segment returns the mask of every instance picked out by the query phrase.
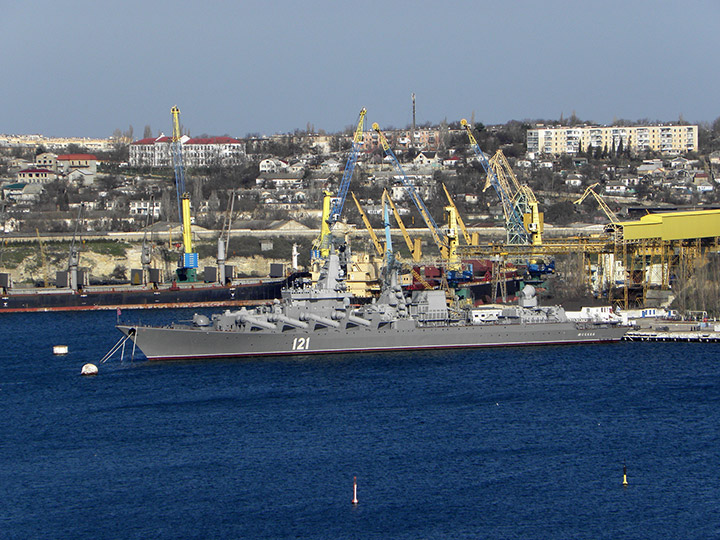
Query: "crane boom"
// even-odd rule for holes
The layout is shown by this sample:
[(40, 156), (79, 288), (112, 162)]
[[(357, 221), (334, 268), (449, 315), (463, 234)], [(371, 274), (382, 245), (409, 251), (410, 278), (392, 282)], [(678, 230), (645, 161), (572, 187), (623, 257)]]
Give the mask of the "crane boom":
[(181, 221), (184, 253), (178, 268), (178, 278), (182, 281), (195, 281), (198, 264), (198, 253), (193, 253), (192, 244), (190, 206), (190, 195), (185, 190), (185, 176), (183, 160), (181, 134), (179, 118), (180, 112), (178, 106), (172, 106), (171, 111), (173, 122), (173, 133), (171, 142), (173, 162), (178, 203), (178, 214)]
[(460, 228), (467, 245), (473, 245), (472, 238), (457, 208), (444, 183), (442, 185), (447, 198), (455, 213), (454, 216)]
[(616, 215), (610, 208), (604, 200), (598, 193), (594, 191), (594, 188), (598, 186), (599, 182), (593, 184), (587, 188), (581, 197), (574, 202), (574, 204), (580, 205), (590, 194), (594, 197), (600, 207), (613, 225), (617, 225), (619, 221)]
[(529, 236), (533, 246), (542, 244), (543, 217), (539, 209), (539, 204), (531, 188), (525, 184), (520, 184), (502, 150), (498, 149), (495, 155), (491, 158), (490, 162), (500, 181), (506, 188), (508, 193), (512, 193), (511, 202), (514, 216), (518, 216), (521, 220), (524, 229)]
[(390, 147), (386, 138), (380, 129), (378, 123), (372, 125), (373, 130), (377, 133), (381, 144), (386, 155), (391, 158), (395, 167), (399, 174), (404, 187), (426, 224), (438, 248), (442, 251), (447, 249), (448, 243), (444, 235), (430, 214), (427, 208), (414, 187), (409, 181), (399, 161)]
[(178, 213), (179, 219), (182, 215), (180, 198), (185, 192), (185, 184), (181, 134), (179, 118), (180, 110), (176, 105), (171, 108), (173, 127), (171, 142), (171, 147), (178, 205)]
[(353, 192), (351, 192), (352, 196), (354, 200), (363, 222), (370, 236), (374, 246), (379, 256), (382, 256), (384, 252), (383, 248), (374, 230), (371, 225), (367, 216), (365, 212), (362, 208), (358, 200)]
[(481, 149), (477, 141), (472, 133), (472, 129), (466, 119), (461, 119), (461, 126), (465, 128), (467, 134), (471, 145), (488, 178), (485, 188), (487, 188), (488, 184), (493, 186), (500, 200), (506, 224), (507, 239), (509, 244), (525, 244), (529, 243), (530, 238), (523, 224), (523, 218), (512, 203), (512, 188), (504, 177), (501, 181), (498, 175), (496, 169), (487, 158)]
[(420, 238), (417, 239), (413, 242), (395, 205), (386, 189), (384, 190), (382, 198), (383, 200), (387, 200), (394, 215), (397, 223), (400, 229), (413, 261), (418, 262), (420, 261), (422, 255), (421, 251)]
[(324, 193), (322, 218), (320, 236), (314, 240), (310, 259), (317, 262), (325, 259), (329, 255), (331, 239), (331, 229), (340, 219), (356, 163), (363, 144), (363, 128), (366, 109), (362, 108), (359, 114), (357, 125), (355, 130), (351, 149), (338, 190), (337, 195), (333, 197), (331, 192), (327, 191)]
[(363, 141), (363, 134), (364, 120), (366, 113), (366, 109), (362, 108), (359, 114), (357, 126), (354, 134), (351, 151), (346, 164), (343, 175), (336, 198), (333, 202), (331, 210), (330, 219), (332, 223), (337, 222), (341, 215), (347, 195), (348, 190)]

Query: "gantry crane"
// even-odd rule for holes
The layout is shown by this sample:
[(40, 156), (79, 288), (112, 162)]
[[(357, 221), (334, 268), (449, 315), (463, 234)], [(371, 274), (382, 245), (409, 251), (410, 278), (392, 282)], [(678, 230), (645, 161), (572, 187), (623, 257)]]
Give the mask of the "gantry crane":
[(351, 149), (337, 193), (334, 197), (329, 191), (324, 192), (323, 212), (320, 237), (316, 240), (310, 259), (325, 259), (329, 255), (330, 245), (330, 236), (332, 228), (340, 219), (356, 163), (363, 144), (363, 131), (366, 109), (362, 108), (359, 114), (357, 125), (355, 130)]
[(593, 189), (599, 185), (599, 182), (593, 184), (587, 188), (581, 197), (573, 203), (579, 205), (590, 195), (594, 197), (598, 204), (610, 221), (613, 226), (617, 225), (619, 221), (616, 215), (610, 208), (601, 196)]
[(507, 239), (507, 243), (513, 245), (520, 245), (530, 243), (530, 236), (524, 226), (522, 215), (513, 203), (512, 197), (514, 192), (511, 187), (505, 181), (503, 183), (479, 146), (466, 119), (462, 119), (461, 124), (465, 129), (473, 149), (480, 163), (487, 175), (486, 189), (490, 184), (494, 188), (500, 200), (505, 220)]
[(185, 189), (185, 176), (182, 149), (181, 132), (179, 119), (180, 111), (177, 106), (172, 106), (171, 111), (173, 122), (173, 133), (171, 143), (175, 180), (178, 202), (178, 210), (181, 221), (183, 241), (183, 254), (176, 270), (176, 274), (179, 281), (193, 282), (197, 280), (198, 254), (192, 251), (192, 242), (190, 208), (190, 196)]
[(530, 239), (532, 245), (542, 245), (543, 215), (539, 210), (539, 204), (531, 188), (525, 184), (520, 184), (502, 150), (498, 149), (496, 153), (489, 161), (491, 167), (495, 172), (500, 182), (511, 194), (511, 203), (514, 210), (513, 215), (518, 215), (522, 217), (522, 224)]

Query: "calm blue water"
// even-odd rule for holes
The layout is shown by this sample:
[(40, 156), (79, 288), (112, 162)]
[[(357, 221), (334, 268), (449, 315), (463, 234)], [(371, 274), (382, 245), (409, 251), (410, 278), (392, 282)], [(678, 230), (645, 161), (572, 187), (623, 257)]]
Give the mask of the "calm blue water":
[[(85, 379), (78, 374), (84, 362), (98, 362), (120, 335), (114, 328), (115, 312), (100, 313), (4, 315), (0, 363), (0, 537), (6, 539), (288, 538), (338, 539), (501, 538), (716, 538), (720, 536), (720, 407), (719, 344), (644, 344), (502, 349), (460, 352), (162, 364), (114, 359), (100, 366), (100, 376)], [(163, 322), (189, 316), (189, 312), (163, 311), (155, 313), (127, 311), (123, 319)], [(69, 344), (69, 356), (52, 356), (54, 344)], [(353, 476), (357, 476), (360, 505), (351, 506)], [(623, 462), (627, 462), (629, 487), (621, 488)]]

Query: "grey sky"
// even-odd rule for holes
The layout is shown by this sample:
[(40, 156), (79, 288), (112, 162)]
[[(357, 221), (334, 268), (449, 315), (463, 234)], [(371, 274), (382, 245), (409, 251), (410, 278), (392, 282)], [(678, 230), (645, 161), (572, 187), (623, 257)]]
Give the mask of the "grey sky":
[(568, 117), (574, 110), (580, 118), (608, 124), (617, 118), (671, 121), (711, 122), (719, 116), (716, 93), (719, 76), (717, 48), (720, 1), (513, 1), (435, 2), (257, 1), (41, 1), (4, 3), (0, 32), (2, 79), (0, 83), (0, 133), (42, 133), (46, 135), (105, 137), (132, 124), (137, 139), (147, 123), (154, 131), (171, 132), (170, 106), (177, 104), (182, 112), (182, 123), (194, 134), (245, 136), (249, 133), (287, 132), (310, 125), (331, 132), (353, 125), (362, 106), (368, 109), (367, 121), (386, 127), (404, 127), (412, 121), (410, 93), (417, 95), (417, 121), (433, 123), (465, 117), (488, 124), (527, 119)]

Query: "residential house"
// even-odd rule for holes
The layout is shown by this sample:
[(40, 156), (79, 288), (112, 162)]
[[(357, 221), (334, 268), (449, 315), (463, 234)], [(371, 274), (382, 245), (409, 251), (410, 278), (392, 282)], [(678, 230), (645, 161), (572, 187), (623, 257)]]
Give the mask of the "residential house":
[(320, 167), (321, 170), (327, 172), (331, 173), (335, 172), (339, 172), (343, 166), (341, 162), (334, 158), (329, 158), (322, 163)]
[(65, 155), (57, 155), (57, 171), (62, 174), (67, 174), (73, 170), (82, 169), (88, 171), (94, 175), (97, 171), (97, 157), (91, 154), (69, 154)]
[(288, 164), (283, 161), (276, 158), (268, 158), (263, 160), (259, 164), (259, 169), (260, 173), (275, 173), (287, 170)]
[(44, 185), (37, 183), (31, 183), (25, 185), (22, 189), (20, 194), (16, 196), (14, 200), (18, 204), (25, 204), (29, 205), (37, 203), (44, 192)]
[(709, 154), (709, 160), (712, 166), (720, 167), (720, 151), (715, 151)]
[(50, 170), (57, 173), (57, 161), (58, 155), (50, 152), (45, 152), (35, 156), (35, 167), (38, 168)]
[(452, 156), (447, 158), (442, 161), (442, 165), (445, 167), (452, 168), (456, 168), (463, 164), (462, 159), (456, 156)]
[(10, 201), (16, 201), (19, 196), (22, 195), (23, 188), (28, 184), (24, 183), (12, 183), (14, 184), (9, 184), (2, 187), (3, 200)]
[(96, 175), (88, 170), (84, 169), (76, 169), (65, 175), (65, 179), (69, 182), (71, 182), (79, 186), (88, 186), (93, 185)]
[(134, 200), (128, 202), (129, 210), (129, 214), (132, 216), (143, 215), (145, 216), (149, 215), (154, 219), (159, 219), (161, 214), (162, 204), (160, 201), (150, 200)]
[(298, 161), (288, 166), (287, 171), (287, 172), (291, 174), (295, 174), (304, 175), (306, 169), (304, 164), (303, 163)]
[(575, 188), (581, 188), (583, 181), (583, 176), (579, 174), (575, 173), (570, 173), (572, 174), (568, 174), (565, 180), (565, 184), (570, 187)]
[(642, 165), (638, 166), (637, 170), (637, 174), (641, 176), (650, 175), (660, 175), (664, 174), (665, 170), (664, 171), (662, 160), (658, 159), (651, 160), (644, 160)]
[(413, 164), (417, 166), (437, 166), (441, 163), (437, 152), (429, 151), (421, 151), (413, 160)]
[(279, 172), (273, 173), (268, 172), (262, 173), (256, 179), (256, 185), (268, 188), (273, 187), (276, 189), (298, 189), (302, 187), (303, 173), (297, 173)]
[(675, 158), (670, 161), (670, 167), (673, 169), (689, 169), (691, 162), (687, 159), (680, 156)]
[(34, 168), (30, 168), (28, 169), (24, 169), (18, 172), (17, 179), (19, 183), (47, 184), (57, 179), (57, 175), (53, 170)]
[(627, 186), (621, 182), (617, 180), (613, 180), (606, 183), (604, 187), (604, 192), (608, 195), (616, 195), (623, 196), (627, 194), (628, 190)]

